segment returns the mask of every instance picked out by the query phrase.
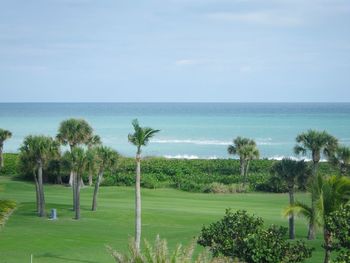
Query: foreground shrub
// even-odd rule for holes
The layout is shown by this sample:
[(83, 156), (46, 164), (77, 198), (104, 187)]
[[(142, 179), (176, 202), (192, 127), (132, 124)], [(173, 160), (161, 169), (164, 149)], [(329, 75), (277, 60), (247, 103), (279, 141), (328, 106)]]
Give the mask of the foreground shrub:
[(332, 241), (332, 245), (333, 249), (340, 251), (340, 253), (336, 260), (331, 262), (339, 263), (343, 263), (350, 262), (350, 204), (347, 204), (337, 211), (332, 213), (326, 220), (326, 227), (331, 231), (331, 235), (336, 239)]
[(289, 263), (303, 262), (307, 258), (311, 258), (312, 249), (307, 247), (304, 242), (300, 241), (291, 243), (286, 240), (285, 236), (287, 229), (282, 227), (271, 226), (265, 230), (263, 219), (259, 217), (249, 215), (246, 211), (239, 210), (235, 213), (227, 209), (224, 218), (217, 222), (213, 223), (207, 227), (203, 227), (198, 242), (201, 245), (210, 249), (214, 256), (224, 256), (228, 257), (249, 263), (274, 263), (278, 262)]
[(4, 225), (6, 220), (7, 220), (12, 211), (14, 210), (16, 206), (16, 202), (11, 200), (0, 200), (0, 227)]
[(166, 239), (161, 239), (158, 235), (153, 246), (145, 240), (144, 243), (145, 247), (143, 252), (138, 253), (134, 244), (134, 240), (132, 238), (129, 243), (129, 254), (123, 254), (113, 250), (110, 246), (106, 246), (108, 251), (117, 263), (193, 263), (191, 262), (200, 263), (226, 263), (233, 262), (226, 258), (212, 258), (205, 252), (201, 253), (195, 260), (193, 254), (195, 246), (195, 242), (192, 242), (189, 246), (184, 248), (180, 245), (177, 246), (174, 252), (170, 254), (168, 248)]

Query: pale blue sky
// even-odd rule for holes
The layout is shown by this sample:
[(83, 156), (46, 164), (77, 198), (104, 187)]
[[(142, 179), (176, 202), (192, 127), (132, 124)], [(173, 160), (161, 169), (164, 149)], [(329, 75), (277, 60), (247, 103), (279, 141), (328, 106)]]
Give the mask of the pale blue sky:
[(164, 0), (130, 1), (108, 0), (0, 0), (0, 102), (22, 101), (181, 101), (350, 101), (350, 0)]

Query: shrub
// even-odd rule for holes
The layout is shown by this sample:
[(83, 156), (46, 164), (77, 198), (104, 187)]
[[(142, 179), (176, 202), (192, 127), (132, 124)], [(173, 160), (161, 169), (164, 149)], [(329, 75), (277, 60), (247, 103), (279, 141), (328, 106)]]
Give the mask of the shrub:
[(10, 176), (19, 174), (18, 173), (18, 154), (9, 153), (5, 153), (4, 156), (4, 166), (1, 170), (0, 168), (0, 175), (8, 175)]
[(192, 242), (186, 249), (179, 244), (173, 253), (169, 254), (169, 250), (165, 239), (161, 239), (157, 236), (153, 247), (150, 243), (145, 240), (144, 242), (145, 246), (144, 252), (138, 253), (134, 245), (134, 241), (132, 240), (129, 241), (129, 254), (123, 254), (113, 250), (110, 246), (106, 246), (108, 251), (117, 263), (135, 263), (133, 262), (142, 263), (189, 263), (193, 262), (200, 263), (230, 263), (229, 259), (225, 258), (216, 258), (212, 259), (207, 252), (201, 253), (195, 260), (193, 254), (195, 247), (195, 242)]
[(288, 242), (285, 237), (287, 229), (282, 227), (271, 226), (265, 230), (262, 218), (250, 215), (245, 211), (240, 210), (234, 213), (227, 209), (224, 218), (212, 224), (207, 227), (203, 227), (198, 240), (199, 244), (205, 247), (209, 247), (214, 256), (218, 256), (222, 255), (249, 263), (254, 263), (267, 262), (274, 263), (279, 262), (290, 263), (301, 262), (305, 259), (311, 257), (312, 249), (307, 247), (304, 242), (300, 241), (292, 243)]
[(0, 200), (0, 227), (4, 225), (6, 220), (8, 219), (8, 217), (15, 208), (16, 206), (16, 202), (11, 200)]

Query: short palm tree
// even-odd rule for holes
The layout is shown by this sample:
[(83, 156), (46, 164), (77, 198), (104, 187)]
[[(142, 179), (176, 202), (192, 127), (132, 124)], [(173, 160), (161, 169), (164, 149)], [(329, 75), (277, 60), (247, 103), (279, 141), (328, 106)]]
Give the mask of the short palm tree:
[(339, 146), (334, 153), (330, 159), (333, 164), (339, 168), (341, 175), (349, 175), (350, 159), (350, 147), (344, 146)]
[(237, 155), (239, 156), (240, 164), (240, 173), (242, 177), (243, 183), (245, 186), (247, 179), (250, 162), (251, 160), (260, 158), (259, 157), (259, 151), (254, 140), (248, 138), (244, 138), (239, 136), (237, 138), (233, 140), (233, 144), (228, 146), (227, 152), (232, 155)]
[(141, 175), (141, 157), (142, 147), (148, 145), (149, 141), (154, 135), (161, 130), (157, 130), (147, 127), (141, 127), (137, 119), (136, 119), (132, 121), (132, 123), (135, 132), (128, 135), (128, 141), (137, 147), (136, 156), (136, 171), (135, 194), (135, 246), (137, 251), (140, 252), (141, 230), (141, 189), (140, 185)]
[(324, 179), (321, 175), (318, 175), (311, 185), (310, 190), (315, 197), (315, 211), (313, 211), (311, 207), (301, 202), (296, 202), (294, 206), (289, 206), (286, 210), (287, 215), (294, 213), (306, 217), (310, 221), (315, 222), (319, 226), (323, 227), (324, 246), (325, 252), (324, 263), (329, 263), (331, 251), (335, 248), (332, 247), (332, 233), (324, 223), (331, 213), (339, 210), (341, 206), (350, 201), (350, 179), (343, 176), (332, 176)]
[[(293, 207), (295, 202), (294, 197), (294, 193), (298, 186), (299, 182), (305, 182), (309, 174), (309, 170), (306, 163), (302, 160), (303, 161), (297, 161), (287, 158), (285, 158), (280, 161), (274, 164), (271, 170), (271, 172), (286, 183), (288, 188), (289, 198), (289, 205)], [(295, 232), (294, 215), (292, 212), (289, 216), (289, 238), (294, 240), (295, 236)]]
[(92, 204), (92, 211), (96, 211), (97, 207), (97, 197), (99, 189), (100, 184), (102, 181), (104, 174), (107, 169), (112, 170), (114, 166), (115, 166), (117, 162), (118, 156), (117, 152), (110, 148), (105, 146), (100, 146), (95, 149), (95, 151), (98, 170), (98, 176), (95, 185)]
[[(297, 145), (294, 148), (295, 153), (305, 155), (310, 152), (312, 157), (313, 169), (312, 168), (313, 179), (315, 179), (317, 175), (317, 169), (319, 162), (321, 158), (321, 154), (328, 158), (333, 154), (337, 147), (338, 143), (337, 139), (325, 131), (307, 130), (309, 131), (299, 134), (296, 138)], [(315, 222), (310, 221), (308, 239), (315, 239)], [(312, 202), (311, 206), (313, 214), (315, 211), (315, 201), (316, 203), (315, 197), (312, 192), (311, 196)]]
[(6, 130), (0, 128), (0, 171), (4, 166), (3, 149), (4, 143), (6, 140), (12, 137), (12, 133), (10, 131)]
[(44, 136), (34, 136), (30, 135), (25, 138), (20, 150), (23, 159), (24, 159), (28, 162), (28, 166), (32, 167), (36, 186), (37, 194), (37, 200), (38, 214), (41, 218), (45, 216), (45, 202), (43, 180), (43, 171), (44, 167), (48, 164), (49, 160), (59, 155), (59, 145), (55, 140), (50, 137)]
[(85, 170), (86, 164), (86, 152), (83, 148), (79, 147), (75, 147), (72, 151), (68, 151), (64, 154), (63, 158), (65, 163), (72, 172), (73, 176), (73, 196), (75, 211), (75, 219), (79, 220), (80, 218), (80, 190), (81, 186), (80, 184), (81, 178)]

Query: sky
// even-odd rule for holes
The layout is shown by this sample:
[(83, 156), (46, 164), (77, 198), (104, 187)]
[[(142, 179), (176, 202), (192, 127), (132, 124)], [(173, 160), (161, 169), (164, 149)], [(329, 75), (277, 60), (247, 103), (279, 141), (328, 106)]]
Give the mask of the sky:
[(350, 102), (350, 0), (152, 0), (142, 1), (102, 0), (0, 0), (0, 102), (222, 102)]

